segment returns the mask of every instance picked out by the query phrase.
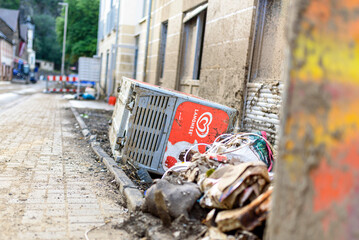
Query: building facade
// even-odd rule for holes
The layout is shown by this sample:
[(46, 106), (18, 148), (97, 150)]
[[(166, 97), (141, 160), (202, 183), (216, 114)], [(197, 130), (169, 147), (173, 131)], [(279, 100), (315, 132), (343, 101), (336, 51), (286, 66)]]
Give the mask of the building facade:
[(0, 8), (0, 28), (3, 33), (14, 43), (15, 48), (14, 52), (15, 56), (15, 60), (20, 61), (26, 62), (28, 58), (27, 51), (27, 30), (26, 26), (20, 25), (19, 22), (20, 14), (19, 10), (16, 10)]
[[(12, 76), (13, 68), (17, 68), (19, 64), (23, 64), (29, 62), (34, 68), (35, 64), (35, 59), (34, 55), (35, 53), (32, 48), (33, 29), (29, 29), (30, 24), (19, 24), (20, 13), (19, 10), (16, 10), (0, 8), (0, 25), (1, 57), (0, 61), (1, 63), (1, 80), (11, 80)], [(31, 41), (29, 41), (29, 36), (31, 37)], [(31, 43), (29, 47), (27, 43)]]
[(137, 0), (124, 0), (120, 1), (108, 0), (101, 0), (100, 3), (98, 43), (97, 55), (101, 58), (101, 76), (100, 85), (101, 93), (106, 96), (114, 94), (116, 88), (119, 80), (122, 76), (136, 78), (136, 56), (137, 52), (136, 43), (136, 27), (141, 17), (140, 11), (138, 9), (143, 7), (143, 1)]
[[(281, 96), (283, 88), (284, 53), (286, 47), (284, 23), (286, 19), (289, 1), (273, 0), (243, 0), (239, 1), (225, 0), (144, 0), (131, 1), (122, 0), (118, 18), (114, 17), (119, 24), (117, 53), (110, 47), (116, 45), (116, 22), (109, 34), (99, 34), (99, 54), (102, 58), (102, 85), (111, 86), (107, 91), (108, 95), (114, 94), (122, 76), (132, 77), (142, 81), (196, 95), (237, 109), (239, 113), (238, 127), (247, 130), (266, 130), (271, 141), (275, 144), (280, 120)], [(107, 26), (113, 9), (110, 4), (116, 5), (119, 1), (101, 0), (100, 25)], [(111, 68), (111, 58), (113, 54), (117, 55), (116, 61), (112, 61), (115, 65)]]
[(0, 34), (0, 61), (1, 65), (0, 70), (0, 81), (10, 81), (12, 78), (12, 67), (14, 59), (14, 49), (12, 41), (10, 41), (1, 31)]
[(44, 60), (37, 59), (36, 62), (36, 66), (37, 66), (39, 70), (47, 71), (51, 72), (54, 71), (54, 62), (52, 62)]

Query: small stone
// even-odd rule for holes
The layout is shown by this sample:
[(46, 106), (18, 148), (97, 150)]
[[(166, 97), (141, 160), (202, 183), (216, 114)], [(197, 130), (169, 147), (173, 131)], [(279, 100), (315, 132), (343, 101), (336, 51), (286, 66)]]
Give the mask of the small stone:
[(180, 231), (177, 231), (173, 233), (173, 235), (176, 239), (177, 238), (180, 236)]

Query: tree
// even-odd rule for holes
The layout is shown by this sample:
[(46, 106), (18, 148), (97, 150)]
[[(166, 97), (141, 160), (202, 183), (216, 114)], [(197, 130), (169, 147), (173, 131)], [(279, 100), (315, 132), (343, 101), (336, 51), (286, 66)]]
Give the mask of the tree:
[[(57, 40), (56, 27), (56, 23), (55, 19), (60, 13), (61, 8), (58, 4), (59, 0), (21, 0), (20, 13), (20, 21), (23, 25), (28, 16), (31, 16), (33, 23), (35, 26), (34, 43), (34, 47), (36, 54), (37, 59), (47, 60), (55, 63), (55, 68), (59, 68), (61, 60), (61, 49), (60, 45)], [(11, 0), (0, 0), (1, 1), (6, 1), (11, 2)]]
[(45, 14), (48, 15), (55, 17), (59, 16), (61, 8), (59, 7), (58, 2), (61, 2), (61, 0), (21, 0), (20, 10), (22, 11), (21, 13), (22, 17), (26, 19), (27, 16), (32, 16)]
[(63, 1), (57, 0), (32, 0), (34, 1), (35, 11), (38, 14), (47, 14), (56, 17), (58, 16), (60, 12), (59, 9), (60, 9), (58, 3)]
[(0, 0), (0, 8), (14, 9), (18, 10), (20, 6), (20, 0)]
[[(68, 14), (68, 26), (67, 30), (66, 51), (66, 58), (70, 64), (75, 64), (78, 60), (79, 57), (84, 56), (92, 57), (96, 53), (97, 39), (98, 16), (99, 6), (99, 0), (71, 0), (67, 1), (69, 5)], [(58, 40), (62, 43), (64, 19), (64, 10), (60, 17), (56, 18), (56, 29)]]
[(60, 65), (61, 54), (61, 50), (60, 46), (57, 41), (57, 36), (55, 30), (55, 19), (52, 15), (43, 14), (41, 15), (33, 15), (33, 21), (36, 27), (35, 32), (34, 47), (36, 51), (37, 58), (46, 60), (54, 62), (56, 66)]

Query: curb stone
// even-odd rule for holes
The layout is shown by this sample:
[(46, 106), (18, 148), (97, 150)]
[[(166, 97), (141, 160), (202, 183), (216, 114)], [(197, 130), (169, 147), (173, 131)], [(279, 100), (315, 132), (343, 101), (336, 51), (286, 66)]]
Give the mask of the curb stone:
[(104, 164), (109, 171), (111, 175), (115, 178), (115, 182), (119, 185), (120, 189), (120, 193), (126, 198), (127, 208), (131, 211), (135, 211), (140, 210), (143, 203), (144, 199), (143, 195), (140, 190), (137, 189), (135, 184), (131, 181), (125, 173), (117, 164), (102, 148), (98, 142), (97, 143), (95, 135), (91, 135), (89, 130), (87, 126), (84, 122), (75, 108), (71, 107), (71, 109), (74, 115), (82, 130), (82, 134), (86, 137), (90, 135), (91, 140), (91, 147), (95, 153)]
[(71, 109), (79, 125), (82, 130), (82, 135), (83, 133), (84, 137), (87, 137), (90, 133), (90, 131), (89, 131), (87, 126), (80, 116), (76, 109), (75, 110), (72, 106)]

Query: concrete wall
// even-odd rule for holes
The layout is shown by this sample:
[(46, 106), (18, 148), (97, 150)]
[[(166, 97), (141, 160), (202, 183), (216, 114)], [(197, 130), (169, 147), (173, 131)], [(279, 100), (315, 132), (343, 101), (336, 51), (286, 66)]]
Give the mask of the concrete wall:
[(118, 43), (124, 46), (118, 48), (115, 72), (115, 89), (119, 88), (120, 81), (122, 77), (126, 77), (133, 78), (135, 69), (134, 63), (135, 59), (135, 49), (130, 47), (135, 47), (136, 26), (137, 26), (142, 17), (143, 1), (139, 0), (122, 0), (121, 5), (119, 35)]
[[(224, 0), (211, 0), (207, 1), (199, 0), (194, 1), (186, 0), (160, 0), (154, 2), (152, 8), (150, 35), (145, 82), (151, 83), (197, 95), (235, 108), (241, 112), (243, 105), (243, 98), (245, 90), (247, 78), (248, 68), (250, 61), (252, 34), (254, 30), (256, 7), (257, 1), (253, 0), (236, 1)], [(208, 3), (203, 45), (202, 60), (199, 80), (194, 80), (190, 78), (185, 79), (181, 79), (181, 72), (183, 44), (183, 28), (184, 24), (182, 21), (186, 13), (207, 2)], [(165, 61), (163, 78), (159, 79), (159, 56), (161, 29), (161, 23), (168, 20), (167, 46), (165, 52)], [(273, 43), (279, 45), (283, 43), (283, 39), (278, 36), (277, 38), (273, 37)], [(145, 41), (141, 41), (140, 51), (145, 47)], [(145, 31), (144, 22), (140, 27)], [(142, 71), (143, 65), (137, 69)], [(284, 31), (284, 28), (280, 28), (279, 32)], [(284, 15), (280, 17), (283, 22)], [(141, 71), (136, 75), (141, 76)], [(145, 32), (141, 32), (141, 34), (145, 35)], [(145, 59), (141, 59), (141, 64)], [(283, 61), (283, 58), (277, 61)]]
[[(102, 57), (101, 65), (100, 86), (100, 92), (102, 95), (106, 95), (108, 85), (106, 77), (106, 57), (107, 53), (109, 53), (107, 74), (110, 75), (111, 50), (112, 46), (115, 42), (115, 32), (116, 31), (112, 30), (107, 33), (105, 29), (107, 24), (108, 19), (107, 18), (109, 12), (112, 8), (111, 4), (111, 0), (101, 0), (100, 3), (100, 7), (99, 20), (100, 24), (99, 28), (102, 28), (102, 36), (100, 36), (98, 46), (98, 50), (97, 54)], [(118, 5), (117, 4), (113, 4), (113, 6), (117, 7)]]
[(115, 32), (113, 31), (111, 31), (111, 33), (105, 36), (103, 40), (100, 41), (98, 54), (99, 54), (100, 57), (102, 53), (101, 73), (100, 84), (101, 92), (102, 94), (106, 94), (107, 83), (107, 79), (105, 78), (106, 74), (106, 57), (107, 53), (109, 53), (108, 66), (108, 74), (110, 74), (111, 51), (112, 44), (116, 43), (115, 42)]
[[(139, 36), (138, 57), (137, 64), (136, 79), (197, 95), (235, 108), (242, 111), (248, 71), (251, 60), (252, 42), (252, 37), (255, 26), (256, 0), (243, 0), (239, 1), (223, 0), (152, 0), (151, 17), (147, 20), (148, 0), (144, 16), (142, 16), (143, 11), (142, 0), (137, 0), (125, 5), (126, 0), (122, 0), (120, 38), (123, 44), (135, 45), (135, 37)], [(184, 24), (183, 20), (187, 13), (207, 3), (202, 59), (199, 79), (186, 78), (182, 77), (184, 41)], [(116, 62), (115, 81), (119, 81), (122, 76), (131, 76), (135, 68), (133, 51), (126, 49), (119, 49)], [(160, 66), (161, 24), (168, 20), (167, 39), (165, 54), (164, 69), (162, 79), (159, 74)], [(102, 71), (102, 86), (104, 82), (106, 53), (114, 42), (115, 38), (112, 33), (99, 43), (99, 54), (103, 52)], [(150, 26), (147, 52), (145, 53), (147, 26), (149, 20)], [(278, 37), (273, 37), (273, 44), (279, 46), (284, 41)], [(130, 13), (131, 16), (123, 17)], [(276, 59), (282, 62), (283, 59)], [(282, 21), (285, 16), (281, 16)], [(102, 0), (105, 2), (110, 0)], [(280, 31), (284, 31), (281, 27)], [(146, 53), (147, 57), (145, 62)]]
[(233, 1), (229, 0), (223, 0), (221, 1), (209, 1), (208, 5), (207, 20), (205, 34), (200, 81), (199, 96), (236, 108), (240, 111), (242, 110), (243, 96), (249, 59), (252, 26), (255, 13), (254, 0)]
[(275, 189), (273, 200), (273, 209), (270, 219), (266, 239), (281, 240), (323, 239), (327, 240), (346, 239), (359, 239), (359, 154), (358, 150), (359, 136), (359, 72), (358, 68), (359, 56), (359, 17), (357, 13), (359, 6), (358, 1), (320, 0), (300, 0), (293, 2), (291, 9), (290, 31), (288, 37), (290, 41), (290, 52), (289, 61), (291, 65), (286, 69), (287, 95), (285, 99), (285, 114), (282, 120), (283, 135), (280, 146), (280, 155), (276, 164)]
[[(120, 10), (119, 17), (115, 17), (114, 28), (102, 37), (100, 39), (98, 46), (98, 55), (102, 56), (100, 84), (101, 88), (101, 94), (105, 95), (110, 90), (110, 95), (114, 95), (116, 91), (119, 81), (124, 76), (129, 77), (133, 77), (134, 67), (134, 60), (135, 50), (125, 47), (118, 47), (116, 59), (115, 61), (115, 48), (113, 48), (116, 42), (116, 33), (118, 37), (118, 45), (134, 46), (135, 42), (135, 30), (141, 16), (142, 6), (143, 1), (139, 0), (122, 0)], [(99, 20), (106, 28), (107, 21), (111, 21), (107, 17), (110, 10), (115, 9), (114, 14), (117, 14), (118, 1), (113, 1), (113, 7), (111, 8), (111, 0), (102, 0), (100, 4), (100, 16)], [(109, 89), (109, 80), (112, 74), (111, 84), (113, 89)], [(106, 64), (107, 53), (109, 53), (108, 63)], [(111, 73), (111, 64), (115, 65)], [(119, 30), (117, 33), (117, 24), (119, 24)], [(107, 79), (106, 76), (106, 65), (107, 67)]]

